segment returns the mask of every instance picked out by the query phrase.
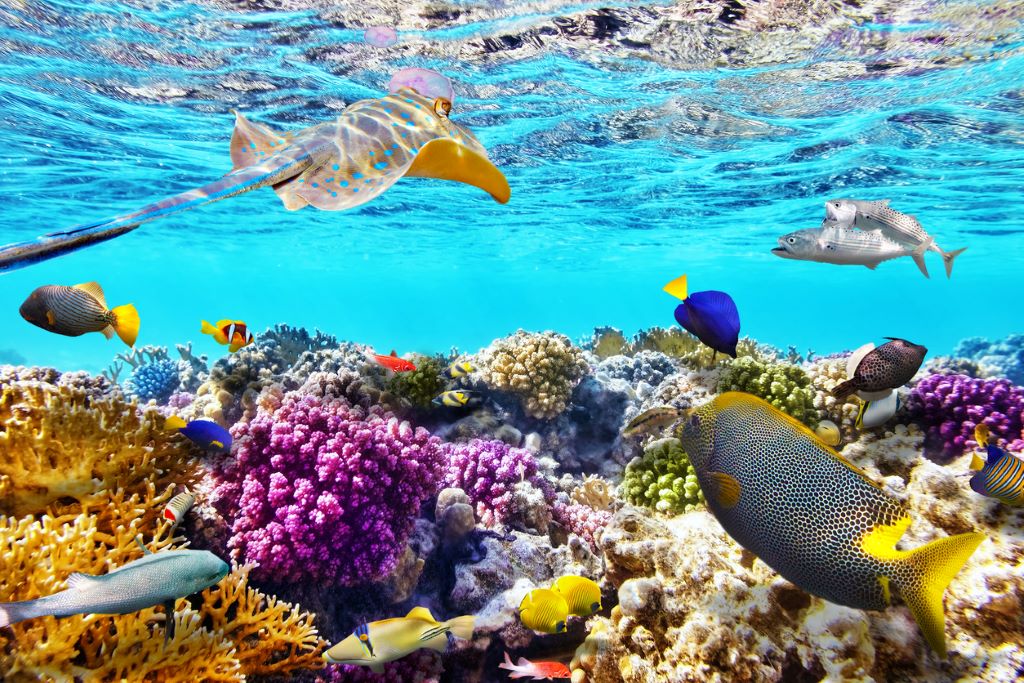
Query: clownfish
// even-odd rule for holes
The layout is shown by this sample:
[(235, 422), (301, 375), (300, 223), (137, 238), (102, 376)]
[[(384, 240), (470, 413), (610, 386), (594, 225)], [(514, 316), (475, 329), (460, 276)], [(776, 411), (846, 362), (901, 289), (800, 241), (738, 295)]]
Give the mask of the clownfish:
[(224, 319), (213, 325), (206, 321), (202, 321), (201, 333), (211, 335), (217, 343), (229, 346), (229, 352), (234, 352), (253, 343), (254, 337), (247, 327), (246, 323), (242, 321), (235, 321)]

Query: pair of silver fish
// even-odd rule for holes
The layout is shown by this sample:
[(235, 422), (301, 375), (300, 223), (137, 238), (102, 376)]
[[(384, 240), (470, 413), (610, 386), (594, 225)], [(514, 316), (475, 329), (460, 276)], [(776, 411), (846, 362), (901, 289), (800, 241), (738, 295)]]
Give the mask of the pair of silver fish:
[(780, 237), (772, 253), (783, 258), (812, 261), (842, 265), (862, 265), (874, 270), (881, 262), (909, 255), (924, 275), (930, 277), (924, 259), (924, 252), (935, 251), (942, 256), (947, 276), (951, 276), (953, 260), (967, 248), (944, 252), (915, 217), (890, 209), (889, 200), (871, 201), (839, 199), (826, 201), (826, 217), (820, 228), (799, 230)]

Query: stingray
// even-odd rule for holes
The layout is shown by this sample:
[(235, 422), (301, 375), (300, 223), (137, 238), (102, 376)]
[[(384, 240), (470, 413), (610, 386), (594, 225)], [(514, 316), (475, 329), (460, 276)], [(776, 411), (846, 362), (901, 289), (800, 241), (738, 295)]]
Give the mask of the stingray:
[(293, 132), (281, 132), (249, 120), (238, 112), (229, 150), (234, 170), (214, 182), (148, 205), (137, 211), (0, 247), (0, 271), (16, 269), (93, 245), (132, 231), (145, 222), (265, 187), (272, 187), (288, 210), (298, 210), (310, 205), (320, 210), (335, 211), (349, 209), (370, 202), (404, 176), (435, 178), (465, 183), (486, 190), (499, 204), (508, 202), (511, 190), (503, 174), (489, 160), (485, 149), (471, 132), (448, 119), (451, 104), (446, 98), (427, 98), (406, 87), (385, 97), (357, 101), (345, 109), (336, 120)]

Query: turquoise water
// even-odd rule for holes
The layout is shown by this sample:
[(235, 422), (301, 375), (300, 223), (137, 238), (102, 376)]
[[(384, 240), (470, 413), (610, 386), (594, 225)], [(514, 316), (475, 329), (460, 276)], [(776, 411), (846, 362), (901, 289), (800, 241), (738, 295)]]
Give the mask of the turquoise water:
[[(721, 16), (714, 32), (690, 35), (685, 11), (651, 3), (430, 3), (430, 12), (413, 3), (400, 21), (397, 6), (282, 4), (273, 12), (235, 4), (0, 2), (0, 244), (115, 215), (212, 180), (230, 170), (231, 107), (280, 129), (296, 129), (335, 118), (348, 103), (384, 94), (391, 74), (406, 65), (437, 69), (452, 79), (457, 95), (451, 118), (475, 132), (513, 188), (505, 207), (471, 186), (408, 177), (364, 207), (345, 212), (289, 211), (266, 189), (145, 225), (127, 236), (0, 277), (0, 359), (98, 371), (124, 346), (95, 334), (69, 339), (32, 327), (18, 316), (19, 303), (38, 285), (100, 281), (111, 305), (133, 302), (143, 318), (139, 344), (171, 345), (191, 339), (214, 357), (223, 350), (198, 332), (201, 319), (242, 318), (255, 330), (283, 321), (399, 352), (478, 348), (516, 329), (554, 329), (580, 339), (604, 324), (627, 330), (672, 323), (673, 301), (660, 287), (685, 271), (692, 289), (725, 289), (738, 302), (743, 334), (777, 345), (831, 352), (885, 336), (906, 337), (943, 354), (968, 335), (995, 337), (1021, 331), (1024, 228), (1024, 9), (1012, 3), (906, 3), (893, 15), (811, 2), (805, 20), (769, 30)], [(769, 253), (780, 234), (819, 225), (826, 198), (891, 199), (893, 207), (916, 215), (945, 250), (969, 246), (946, 281), (938, 255), (928, 254), (930, 281), (905, 257), (874, 270), (781, 260)], [(389, 19), (402, 39), (395, 48), (377, 49), (362, 43), (362, 28)]]

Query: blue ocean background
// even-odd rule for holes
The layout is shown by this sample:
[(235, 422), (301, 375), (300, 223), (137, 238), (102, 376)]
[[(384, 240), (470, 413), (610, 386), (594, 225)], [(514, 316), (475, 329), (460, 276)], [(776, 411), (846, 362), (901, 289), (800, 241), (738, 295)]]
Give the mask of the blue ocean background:
[[(296, 129), (336, 117), (348, 103), (384, 94), (391, 74), (406, 65), (437, 69), (452, 79), (457, 94), (452, 119), (474, 131), (509, 179), (513, 199), (503, 207), (474, 187), (406, 178), (370, 204), (348, 212), (286, 211), (270, 190), (262, 190), (148, 224), (125, 237), (0, 277), (0, 360), (98, 371), (125, 347), (96, 334), (66, 339), (23, 322), (17, 308), (36, 286), (98, 280), (112, 306), (134, 302), (143, 320), (138, 344), (196, 342), (197, 350), (218, 357), (224, 350), (199, 332), (201, 319), (240, 318), (257, 331), (279, 322), (320, 330), (388, 352), (474, 350), (516, 329), (553, 329), (578, 339), (607, 324), (627, 331), (673, 324), (674, 301), (660, 287), (685, 272), (692, 290), (721, 289), (737, 300), (744, 335), (785, 348), (829, 353), (888, 336), (909, 338), (942, 355), (967, 336), (999, 337), (1022, 331), (1024, 248), (1024, 30), (1012, 16), (969, 46), (906, 39), (955, 29), (920, 18), (860, 21), (771, 63), (716, 66), (619, 49), (564, 47), (554, 38), (542, 48), (504, 54), (465, 49), (571, 12), (644, 3), (503, 3), (488, 21), (453, 21), (429, 30), (400, 29), (400, 45), (382, 50), (363, 44), (361, 29), (381, 14), (330, 14), (320, 8), (268, 11), (244, 4), (8, 2), (0, 6), (0, 244), (112, 216), (210, 181), (229, 171), (230, 108), (281, 129)], [(769, 253), (780, 234), (820, 224), (825, 200), (840, 196), (892, 200), (893, 207), (916, 215), (945, 250), (969, 246), (947, 281), (938, 255), (928, 254), (929, 280), (905, 257), (875, 270), (782, 260)], [(934, 3), (947, 9), (981, 3)]]

